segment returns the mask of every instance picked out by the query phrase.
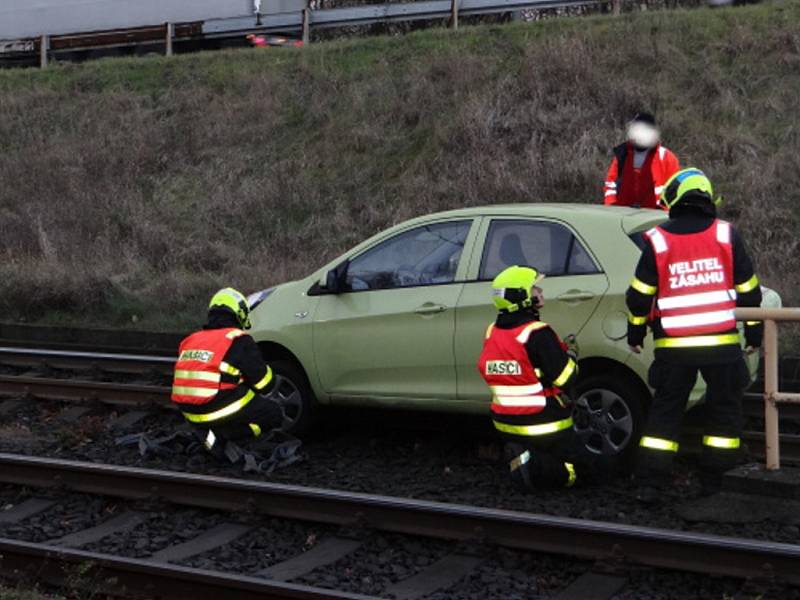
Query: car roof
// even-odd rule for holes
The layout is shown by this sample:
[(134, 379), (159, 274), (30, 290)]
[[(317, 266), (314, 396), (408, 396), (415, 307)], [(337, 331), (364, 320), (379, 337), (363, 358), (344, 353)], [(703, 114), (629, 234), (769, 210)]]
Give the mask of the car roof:
[(644, 225), (654, 224), (667, 218), (667, 213), (659, 210), (577, 203), (518, 203), (514, 204), (495, 204), (451, 210), (427, 215), (418, 219), (428, 221), (432, 219), (485, 216), (511, 216), (540, 217), (562, 219), (567, 221), (588, 219), (592, 221), (607, 220), (621, 223), (624, 230), (629, 232)]

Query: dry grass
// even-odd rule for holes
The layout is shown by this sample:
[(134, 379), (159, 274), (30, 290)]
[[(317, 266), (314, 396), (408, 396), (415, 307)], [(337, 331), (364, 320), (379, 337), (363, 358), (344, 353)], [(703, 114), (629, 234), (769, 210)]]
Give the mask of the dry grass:
[(376, 38), (325, 43), (302, 50), (232, 51), (178, 57), (110, 60), (49, 70), (0, 72), (0, 309), (5, 317), (127, 324), (137, 314), (143, 327), (181, 326), (198, 317), (209, 291), (227, 283), (252, 291), (308, 272), (363, 237), (408, 217), (445, 208), (499, 202), (542, 201), (599, 202), (605, 167), (628, 114), (643, 107), (659, 113), (667, 143), (685, 161), (705, 168), (726, 198), (725, 216), (735, 221), (750, 244), (763, 278), (796, 305), (799, 263), (796, 232), (800, 191), (800, 5), (796, 1), (714, 11), (704, 9), (467, 28), (457, 33), (435, 29), (397, 38)]

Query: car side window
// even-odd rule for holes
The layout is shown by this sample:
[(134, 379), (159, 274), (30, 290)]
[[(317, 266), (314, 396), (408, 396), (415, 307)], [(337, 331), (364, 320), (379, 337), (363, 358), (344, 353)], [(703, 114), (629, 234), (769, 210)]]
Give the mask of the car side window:
[(479, 276), (480, 280), (491, 280), (505, 268), (512, 265), (533, 266), (546, 275), (552, 276), (596, 273), (600, 271), (592, 258), (582, 244), (567, 227), (554, 222), (525, 220), (494, 220), (490, 225), (484, 249)]
[(348, 267), (346, 278), (349, 289), (353, 291), (376, 290), (450, 283), (454, 281), (455, 275), (472, 221), (467, 220), (422, 226), (399, 234), (368, 250), (351, 261)]

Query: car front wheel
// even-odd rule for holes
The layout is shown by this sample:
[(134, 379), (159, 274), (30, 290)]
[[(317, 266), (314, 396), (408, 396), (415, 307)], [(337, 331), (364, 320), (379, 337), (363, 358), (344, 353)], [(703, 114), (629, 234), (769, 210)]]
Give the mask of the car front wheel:
[(271, 396), (281, 404), (290, 423), (287, 431), (295, 435), (301, 435), (307, 433), (312, 426), (314, 414), (314, 409), (316, 402), (306, 376), (296, 364), (290, 361), (276, 361), (269, 363), (273, 371), (276, 384)]
[(593, 375), (580, 380), (576, 384), (573, 414), (575, 431), (590, 453), (607, 457), (618, 457), (626, 462), (635, 452), (635, 441), (639, 439), (644, 423), (644, 401), (641, 391), (628, 380), (606, 375)]

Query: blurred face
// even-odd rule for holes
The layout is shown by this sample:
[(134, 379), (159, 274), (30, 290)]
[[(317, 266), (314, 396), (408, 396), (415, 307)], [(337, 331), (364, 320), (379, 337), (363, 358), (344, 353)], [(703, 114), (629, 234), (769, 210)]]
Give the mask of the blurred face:
[(532, 304), (533, 308), (539, 309), (544, 306), (544, 297), (542, 289), (538, 286), (534, 286), (531, 291)]
[(660, 133), (658, 129), (650, 124), (639, 122), (633, 122), (628, 125), (627, 132), (628, 138), (635, 147), (646, 149), (653, 148), (659, 141), (660, 137)]

